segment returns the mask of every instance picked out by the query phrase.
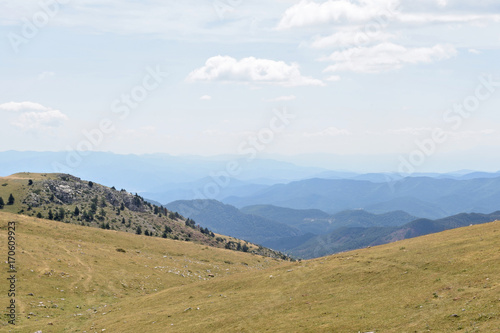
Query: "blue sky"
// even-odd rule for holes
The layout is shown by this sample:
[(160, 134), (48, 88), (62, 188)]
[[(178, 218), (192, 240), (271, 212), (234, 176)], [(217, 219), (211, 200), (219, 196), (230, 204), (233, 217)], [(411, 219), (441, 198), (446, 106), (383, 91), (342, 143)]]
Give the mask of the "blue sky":
[[(500, 159), (490, 157), (500, 149), (500, 62), (500, 5), (498, 1), (432, 0), (415, 1), (399, 0), (262, 1), (257, 0), (164, 1), (70, 0), (0, 1), (0, 105), (2, 150), (58, 151), (72, 149), (106, 151), (121, 153), (156, 153), (208, 155), (238, 154), (251, 137), (257, 138), (258, 151), (263, 157), (300, 155), (312, 162), (326, 159), (328, 155), (343, 156), (353, 162), (342, 164), (342, 168), (357, 169), (358, 156), (365, 156), (365, 164), (382, 156), (388, 157), (373, 169), (397, 171), (404, 161), (417, 171), (469, 169), (500, 170)], [(277, 112), (292, 114), (293, 118), (277, 131), (271, 127)]]

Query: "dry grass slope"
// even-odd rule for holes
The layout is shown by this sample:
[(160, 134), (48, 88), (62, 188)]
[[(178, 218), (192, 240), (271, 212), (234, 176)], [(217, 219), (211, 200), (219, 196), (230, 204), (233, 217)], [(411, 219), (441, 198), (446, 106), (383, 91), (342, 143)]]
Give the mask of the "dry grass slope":
[[(16, 229), (18, 278), (17, 286), (18, 320), (16, 327), (6, 325), (6, 318), (2, 316), (0, 326), (1, 332), (34, 332), (40, 329), (44, 332), (86, 332), (102, 331), (93, 328), (93, 323), (104, 313), (112, 317), (121, 301), (129, 301), (175, 287), (211, 280), (241, 272), (257, 271), (281, 262), (269, 258), (185, 242), (90, 228), (7, 213), (0, 213), (0, 246), (6, 257), (7, 247), (7, 221), (16, 221)], [(8, 306), (7, 264), (3, 264), (3, 273), (0, 279), (0, 307)], [(123, 329), (111, 328), (107, 332), (121, 332)]]
[[(132, 235), (124, 233), (94, 229), (2, 213), (0, 217), (0, 245), (3, 250), (6, 246), (5, 226), (8, 220), (18, 221), (19, 300), (21, 312), (16, 330), (8, 326), (0, 329), (6, 332), (35, 332), (105, 332), (295, 332), (500, 332), (500, 250), (498, 246), (500, 235), (500, 222), (462, 228), (385, 245), (302, 262), (282, 262), (249, 254), (207, 247), (197, 244)], [(1, 292), (2, 305), (7, 303), (5, 292)], [(5, 290), (6, 282), (1, 278), (0, 290)]]

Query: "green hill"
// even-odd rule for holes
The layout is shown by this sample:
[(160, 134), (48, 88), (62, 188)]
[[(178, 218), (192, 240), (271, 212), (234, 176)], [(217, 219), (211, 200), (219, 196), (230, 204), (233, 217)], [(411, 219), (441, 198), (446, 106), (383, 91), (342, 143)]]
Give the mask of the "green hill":
[[(500, 252), (498, 248), (500, 222), (471, 226), (379, 246), (306, 261), (289, 262), (187, 242), (135, 235), (0, 212), (0, 248), (6, 249), (8, 221), (16, 221), (17, 304), (18, 314), (16, 327), (6, 325), (6, 318), (2, 317), (0, 330), (6, 332), (171, 332), (404, 332), (495, 332), (500, 330)], [(5, 264), (0, 284), (0, 289), (6, 291), (9, 287)], [(5, 291), (0, 297), (1, 306), (7, 306), (9, 300)]]
[[(0, 177), (0, 196), (7, 204), (0, 211), (15, 213), (67, 223), (77, 224), (83, 226), (122, 231), (132, 233), (178, 240), (189, 241), (211, 246), (252, 252), (273, 257), (285, 257), (281, 253), (230, 237), (215, 234), (209, 229), (200, 227), (197, 223), (163, 207), (150, 203), (139, 195), (130, 193), (123, 189), (119, 190), (88, 181), (66, 174), (19, 173), (6, 177)], [(8, 206), (7, 201), (11, 194), (14, 198), (14, 203)]]

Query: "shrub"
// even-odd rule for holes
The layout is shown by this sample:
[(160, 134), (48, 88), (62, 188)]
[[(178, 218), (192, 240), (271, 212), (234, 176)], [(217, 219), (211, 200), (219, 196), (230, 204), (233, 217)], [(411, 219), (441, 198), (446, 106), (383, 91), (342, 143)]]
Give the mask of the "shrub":
[(7, 205), (13, 205), (15, 201), (15, 199), (13, 195), (11, 194), (13, 193), (11, 193), (8, 199)]

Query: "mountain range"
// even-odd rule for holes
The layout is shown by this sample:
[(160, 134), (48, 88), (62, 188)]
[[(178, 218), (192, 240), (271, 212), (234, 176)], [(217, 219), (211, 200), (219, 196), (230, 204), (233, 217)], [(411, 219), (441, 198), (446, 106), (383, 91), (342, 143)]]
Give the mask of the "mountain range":
[[(237, 155), (224, 155), (212, 157), (192, 156), (174, 156), (166, 154), (123, 155), (106, 152), (90, 152), (83, 154), (76, 152), (37, 152), (5, 151), (0, 153), (0, 175), (4, 176), (25, 171), (67, 173), (111, 187), (122, 188), (154, 201), (165, 203), (177, 200), (214, 199), (240, 207), (257, 204), (271, 204), (293, 208), (314, 208), (333, 213), (348, 209), (363, 208), (375, 213), (403, 210), (413, 215), (431, 218), (444, 217), (458, 212), (447, 207), (441, 209), (439, 201), (436, 205), (424, 195), (408, 191), (391, 195), (393, 188), (409, 179), (420, 178), (430, 179), (430, 182), (436, 181), (434, 188), (441, 186), (440, 181), (455, 180), (453, 181), (499, 178), (500, 174), (465, 170), (447, 173), (419, 173), (409, 174), (387, 173), (359, 173), (300, 165), (273, 159), (258, 158), (249, 161)], [(320, 186), (311, 188), (314, 194), (319, 195), (316, 199), (305, 193), (298, 198), (306, 200), (300, 205), (295, 207), (296, 200), (287, 197), (282, 201), (271, 196), (272, 201), (266, 202), (265, 192), (276, 192), (276, 187), (287, 185), (287, 190), (292, 189), (294, 182), (305, 182), (300, 185), (307, 189), (316, 178), (340, 183), (330, 183), (329, 187), (345, 182), (345, 187), (340, 189), (343, 194), (364, 197), (366, 189), (383, 195), (382, 200), (372, 200), (357, 202), (353, 200), (344, 205), (338, 197), (331, 198), (330, 202), (321, 197), (330, 195), (330, 192), (316, 192), (324, 189)], [(357, 181), (378, 184), (369, 186), (361, 185)], [(491, 207), (484, 207), (484, 213), (491, 211)], [(474, 205), (474, 209), (483, 209), (482, 205)], [(302, 194), (290, 192), (293, 197)], [(332, 199), (340, 205), (331, 204)], [(352, 192), (345, 191), (352, 187)]]
[(408, 177), (392, 182), (378, 183), (362, 180), (340, 179), (323, 179), (317, 178), (291, 182), (291, 183), (274, 185), (248, 196), (226, 198), (222, 201), (240, 208), (252, 205), (268, 204), (284, 207), (302, 209), (319, 209), (331, 214), (345, 210), (364, 209), (373, 213), (382, 213), (400, 210), (415, 216), (436, 219), (464, 212), (488, 213), (498, 209), (500, 200), (500, 177), (492, 178), (478, 178), (465, 180), (445, 179), (426, 177)]
[(346, 227), (340, 228), (326, 235), (321, 235), (308, 239), (300, 245), (289, 248), (285, 247), (286, 242), (269, 243), (268, 245), (276, 249), (280, 249), (301, 258), (313, 258), (340, 252), (372, 246), (379, 245), (439, 232), (446, 230), (477, 224), (486, 223), (500, 219), (500, 210), (490, 214), (464, 213), (436, 220), (420, 219), (411, 222), (398, 227), (372, 227), (368, 228), (354, 227)]
[(201, 226), (207, 227), (220, 233), (243, 239), (260, 244), (278, 251), (282, 251), (298, 258), (313, 258), (365, 247), (383, 244), (474, 224), (484, 223), (500, 219), (500, 211), (489, 214), (471, 213), (461, 213), (456, 215), (434, 220), (416, 217), (402, 211), (397, 211), (381, 214), (375, 214), (362, 210), (343, 211), (332, 215), (317, 209), (302, 210), (266, 205), (248, 206), (239, 210), (235, 207), (213, 200), (174, 201), (166, 205), (169, 210), (176, 211), (199, 222)]

